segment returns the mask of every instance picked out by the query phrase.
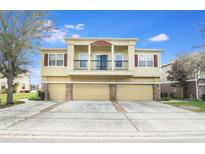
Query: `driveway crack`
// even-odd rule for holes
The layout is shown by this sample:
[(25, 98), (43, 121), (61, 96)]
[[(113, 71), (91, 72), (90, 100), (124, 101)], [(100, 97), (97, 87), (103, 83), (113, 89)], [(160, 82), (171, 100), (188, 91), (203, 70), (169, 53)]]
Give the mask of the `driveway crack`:
[(111, 101), (113, 105), (117, 111), (122, 113), (134, 128), (138, 131), (140, 131), (140, 129), (135, 125), (131, 119), (129, 119), (129, 118), (126, 114), (127, 111), (122, 107), (124, 106), (120, 106), (122, 105), (117, 101)]
[(45, 108), (45, 109), (40, 110), (39, 112), (30, 116), (16, 122), (5, 128), (7, 129), (13, 126), (25, 121), (36, 116), (42, 114), (40, 113), (48, 112), (61, 105), (65, 103), (65, 102), (61, 103), (57, 103)]

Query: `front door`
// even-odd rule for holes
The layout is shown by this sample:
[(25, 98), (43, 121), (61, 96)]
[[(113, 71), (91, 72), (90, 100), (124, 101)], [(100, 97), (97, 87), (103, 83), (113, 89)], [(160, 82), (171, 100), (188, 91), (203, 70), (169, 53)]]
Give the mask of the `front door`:
[(96, 55), (96, 69), (99, 70), (107, 70), (107, 67), (108, 63), (107, 65), (108, 60), (107, 62), (108, 56), (106, 55)]

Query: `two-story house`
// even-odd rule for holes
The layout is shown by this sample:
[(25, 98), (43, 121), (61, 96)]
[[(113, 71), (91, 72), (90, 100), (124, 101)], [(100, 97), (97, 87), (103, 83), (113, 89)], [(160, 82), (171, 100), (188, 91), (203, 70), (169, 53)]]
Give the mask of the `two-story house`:
[(138, 39), (132, 38), (69, 38), (65, 40), (67, 44), (67, 48), (42, 48), (41, 51), (41, 68), (42, 88), (46, 93), (46, 99), (61, 100), (154, 100), (158, 101), (160, 98), (160, 88), (159, 84), (160, 80), (160, 56), (161, 50), (155, 49), (141, 49), (135, 48)]
[(205, 72), (199, 72), (198, 80), (194, 75), (193, 76), (189, 76), (189, 77), (188, 81), (187, 79), (186, 90), (184, 90), (180, 87), (175, 87), (171, 86), (171, 82), (167, 80), (168, 72), (170, 69), (171, 71), (171, 67), (174, 62), (173, 60), (172, 62), (162, 65), (161, 70), (161, 96), (164, 97), (170, 97), (181, 98), (183, 97), (187, 98), (191, 98), (202, 99), (202, 97), (205, 97)]

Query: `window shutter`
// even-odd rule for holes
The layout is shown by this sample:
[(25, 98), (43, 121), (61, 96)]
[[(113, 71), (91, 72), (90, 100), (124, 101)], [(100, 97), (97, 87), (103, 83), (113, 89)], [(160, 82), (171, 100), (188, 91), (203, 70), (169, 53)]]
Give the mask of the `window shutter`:
[(67, 66), (67, 54), (64, 54), (64, 66)]
[(158, 67), (158, 59), (157, 55), (154, 55), (154, 67)]
[(135, 55), (135, 67), (138, 67), (138, 55)]
[(45, 54), (44, 57), (44, 66), (48, 66), (48, 54)]

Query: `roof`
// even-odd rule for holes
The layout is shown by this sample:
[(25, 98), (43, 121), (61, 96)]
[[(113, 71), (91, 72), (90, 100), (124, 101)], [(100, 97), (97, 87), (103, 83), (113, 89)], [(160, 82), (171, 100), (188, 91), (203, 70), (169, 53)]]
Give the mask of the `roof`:
[(110, 37), (104, 38), (92, 37), (88, 38), (90, 37), (86, 38), (65, 38), (65, 40), (128, 40), (126, 41), (131, 40), (135, 41), (139, 39), (137, 38), (108, 38)]
[(68, 49), (66, 48), (40, 48), (41, 51), (51, 51), (49, 50), (56, 51), (63, 51)]
[(174, 61), (175, 60), (171, 61), (162, 65), (161, 67), (165, 67), (174, 63)]
[(140, 48), (136, 48), (135, 51), (149, 51), (160, 52), (164, 51), (161, 49), (150, 49)]

